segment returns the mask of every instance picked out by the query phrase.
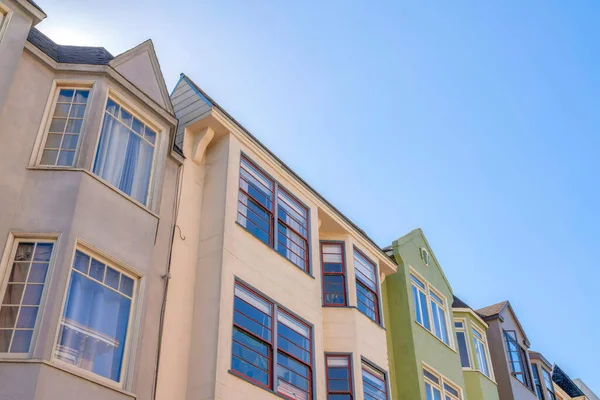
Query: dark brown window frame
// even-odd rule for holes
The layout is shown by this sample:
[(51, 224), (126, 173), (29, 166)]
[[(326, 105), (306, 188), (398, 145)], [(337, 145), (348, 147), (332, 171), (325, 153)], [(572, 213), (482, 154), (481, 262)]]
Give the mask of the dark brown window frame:
[[(351, 399), (354, 399), (354, 387), (353, 376), (352, 353), (326, 353), (325, 356), (326, 383), (327, 391), (327, 396), (332, 395), (349, 395)], [(329, 376), (329, 372), (328, 359), (331, 358), (348, 358), (348, 368), (347, 366), (348, 373), (348, 380), (349, 390), (345, 391), (338, 391), (330, 389), (329, 384), (330, 379)]]
[[(345, 243), (342, 241), (320, 241), (320, 255), (322, 274), (322, 305), (325, 307), (346, 307), (348, 304), (347, 275), (347, 270), (345, 250)], [(325, 276), (341, 276), (343, 283), (343, 288), (344, 300), (343, 304), (328, 303), (326, 302), (325, 281)], [(340, 246), (341, 250), (342, 262), (342, 272), (326, 272), (324, 266), (324, 260), (323, 245), (333, 245)]]

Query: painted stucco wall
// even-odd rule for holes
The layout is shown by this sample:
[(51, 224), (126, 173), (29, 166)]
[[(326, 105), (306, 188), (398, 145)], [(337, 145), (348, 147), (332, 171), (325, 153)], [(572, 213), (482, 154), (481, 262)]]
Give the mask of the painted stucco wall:
[[(356, 310), (356, 291), (352, 252), (354, 245), (376, 262), (385, 256), (379, 250), (351, 232), (333, 223), (334, 217), (325, 214), (312, 194), (261, 149), (238, 132), (232, 133), (233, 127), (217, 126), (213, 118), (204, 116), (183, 127), (183, 151), (187, 158), (184, 168), (178, 226), (182, 236), (176, 235), (173, 257), (171, 285), (167, 309), (170, 330), (165, 333), (163, 346), (174, 351), (161, 359), (161, 375), (159, 381), (159, 399), (180, 400), (187, 399), (212, 400), (281, 398), (231, 373), (234, 282), (238, 279), (312, 325), (314, 334), (313, 373), (313, 388), (316, 400), (326, 398), (325, 352), (352, 353), (355, 398), (362, 398), (361, 356), (368, 359), (387, 373), (389, 369), (385, 329)], [(306, 273), (237, 224), (240, 159), (242, 152), (257, 165), (309, 208), (310, 275)], [(322, 307), (322, 289), (319, 244), (320, 239), (345, 241), (349, 307), (336, 309)], [(199, 137), (206, 133), (206, 125), (212, 126), (215, 133), (199, 163), (191, 161)], [(190, 104), (206, 111), (206, 106), (191, 98), (192, 92), (181, 102), (175, 102), (175, 110), (186, 115), (204, 115), (189, 108)], [(174, 93), (189, 93), (190, 89), (176, 87)], [(187, 364), (179, 362), (186, 354)], [(193, 296), (193, 306), (189, 306), (189, 298)]]
[(488, 360), (491, 377), (488, 377), (481, 372), (479, 370), (472, 330), (474, 327), (485, 333), (488, 327), (480, 319), (475, 317), (472, 313), (466, 312), (458, 312), (454, 309), (453, 315), (456, 320), (458, 318), (465, 321), (465, 330), (471, 368), (463, 368), (463, 373), (467, 395), (470, 400), (476, 400), (480, 399), (487, 400), (499, 400), (499, 395), (497, 385), (494, 380), (493, 366), (491, 360)]
[[(0, 114), (0, 140), (6, 145), (0, 146), (0, 251), (4, 251), (9, 235), (55, 233), (59, 236), (54, 249), (54, 260), (47, 277), (45, 301), (40, 309), (39, 332), (33, 348), (30, 362), (17, 362), (0, 358), (0, 388), (15, 399), (127, 399), (135, 397), (149, 400), (153, 386), (158, 344), (158, 329), (163, 293), (163, 280), (160, 276), (166, 272), (171, 235), (177, 164), (173, 159), (167, 158), (168, 137), (160, 140), (156, 164), (168, 183), (155, 182), (154, 201), (151, 210), (136, 204), (90, 173), (107, 91), (109, 85), (121, 92), (128, 100), (167, 127), (166, 135), (174, 134), (174, 126), (153, 113), (145, 104), (125, 89), (102, 74), (56, 72), (27, 51), (21, 54), (5, 107)], [(140, 277), (138, 295), (133, 311), (136, 316), (129, 341), (127, 377), (123, 388), (115, 388), (89, 377), (84, 379), (80, 370), (56, 363), (52, 357), (73, 257), (78, 239), (131, 269)], [(81, 79), (94, 81), (94, 85), (88, 104), (89, 111), (81, 135), (81, 151), (75, 167), (61, 170), (38, 167), (30, 163), (54, 79)], [(9, 265), (2, 265), (1, 277)]]
[[(463, 390), (464, 398), (467, 399), (463, 374), (459, 356), (454, 347), (455, 337), (451, 307), (453, 297), (451, 288), (447, 282), (439, 265), (420, 230), (416, 230), (394, 242), (393, 251), (399, 265), (397, 274), (388, 277), (385, 284), (388, 311), (391, 328), (387, 334), (393, 350), (393, 362), (395, 373), (395, 391), (399, 400), (425, 399), (425, 394), (422, 364), (426, 363)], [(410, 272), (411, 268), (419, 274), (433, 287), (445, 297), (446, 305), (449, 311), (446, 317), (448, 321), (448, 332), (452, 347), (447, 346), (430, 332), (417, 323), (411, 293)], [(425, 266), (419, 251), (423, 247), (427, 248), (431, 256), (429, 266)]]
[(519, 343), (523, 348), (524, 338), (523, 333), (518, 326), (514, 317), (507, 307), (501, 315), (504, 322), (497, 318), (487, 321), (489, 328), (487, 332), (489, 346), (497, 384), (500, 397), (503, 400), (536, 400), (537, 397), (533, 391), (528, 388), (511, 374), (507, 356), (506, 345), (503, 330), (516, 330)]

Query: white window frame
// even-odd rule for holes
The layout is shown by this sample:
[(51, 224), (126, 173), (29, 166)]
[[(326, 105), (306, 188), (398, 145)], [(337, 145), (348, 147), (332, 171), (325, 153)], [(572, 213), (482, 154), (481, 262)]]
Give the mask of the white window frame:
[[(165, 159), (165, 142), (168, 137), (168, 130), (164, 125), (159, 123), (146, 112), (118, 91), (109, 86), (105, 94), (102, 104), (101, 115), (101, 119), (96, 137), (96, 141), (90, 167), (90, 173), (95, 177), (131, 201), (150, 211), (154, 208), (155, 192), (158, 186), (159, 178), (164, 174), (164, 162), (160, 169), (157, 161)], [(132, 115), (151, 127), (155, 131), (157, 135), (154, 146), (154, 150), (146, 202), (142, 203), (94, 173), (94, 170), (102, 132), (106, 110), (106, 106), (109, 99), (115, 102), (120, 106), (124, 108)]]
[[(70, 169), (77, 168), (81, 145), (88, 130), (90, 109), (95, 106), (92, 100), (96, 82), (91, 80), (54, 80), (52, 85), (36, 140), (30, 164), (32, 166), (43, 168), (62, 169)], [(41, 164), (41, 160), (45, 146), (53, 116), (56, 107), (59, 94), (62, 89), (85, 90), (89, 90), (89, 94), (83, 119), (78, 141), (73, 159), (72, 166), (48, 165)]]
[[(135, 351), (138, 342), (136, 332), (138, 332), (141, 316), (141, 305), (138, 303), (142, 297), (145, 287), (144, 276), (133, 268), (86, 243), (78, 239), (74, 247), (69, 266), (67, 280), (63, 295), (62, 303), (54, 337), (50, 361), (61, 368), (92, 381), (99, 382), (104, 385), (124, 390), (128, 387), (133, 378), (133, 366), (130, 360), (135, 359)], [(56, 353), (62, 320), (71, 283), (72, 272), (74, 268), (75, 257), (77, 250), (101, 262), (134, 280), (133, 294), (131, 298), (131, 307), (125, 340), (126, 344), (123, 353), (120, 378), (118, 382), (74, 365), (63, 361), (56, 357)]]
[[(440, 393), (443, 400), (449, 399), (454, 400), (463, 400), (464, 396), (462, 388), (438, 372), (433, 368), (425, 363), (422, 363), (424, 386), (426, 382), (433, 388), (437, 389)], [(445, 385), (446, 385), (454, 389), (459, 393), (459, 397), (457, 397), (453, 394), (449, 392), (445, 389)], [(439, 381), (439, 383), (434, 382), (423, 373), (426, 371), (432, 375), (434, 375)], [(425, 387), (425, 391), (427, 391), (426, 385)]]
[(1, 44), (4, 37), (13, 14), (13, 11), (9, 8), (4, 3), (0, 2), (0, 14), (3, 14), (3, 19), (0, 23), (0, 44)]
[[(411, 279), (411, 299), (412, 297), (412, 286), (415, 285), (410, 277), (410, 274), (425, 286), (425, 292), (427, 303), (427, 310), (429, 314), (430, 329), (426, 328), (423, 324), (419, 323), (415, 317), (415, 322), (424, 329), (428, 331), (442, 343), (454, 351), (457, 351), (455, 343), (456, 341), (455, 337), (455, 332), (453, 328), (453, 323), (454, 319), (451, 317), (447, 299), (441, 292), (436, 289), (423, 277), (410, 266), (409, 275), (409, 279)], [(443, 300), (446, 305), (447, 306), (443, 307), (444, 311), (446, 328), (449, 343), (445, 343), (442, 339), (435, 334), (435, 330), (432, 307), (431, 303), (433, 300), (430, 294), (432, 292)], [(422, 288), (418, 286), (414, 286), (420, 291), (423, 292)], [(421, 309), (419, 306), (419, 313)]]
[(11, 232), (5, 247), (0, 265), (0, 302), (2, 301), (6, 288), (16, 253), (19, 244), (24, 242), (47, 243), (53, 243), (53, 247), (52, 254), (49, 261), (46, 276), (38, 310), (28, 353), (0, 353), (0, 358), (5, 359), (26, 359), (31, 358), (35, 350), (36, 345), (42, 318), (47, 300), (48, 292), (48, 288), (51, 284), (51, 280), (53, 273), (56, 258), (59, 234), (48, 234), (22, 233), (16, 234)]
[[(477, 340), (482, 343), (484, 351), (484, 355), (486, 359), (488, 368), (489, 375), (486, 375), (481, 369), (479, 357), (475, 356), (474, 358), (477, 359), (477, 370), (490, 379), (495, 381), (494, 373), (490, 354), (489, 347), (486, 334), (483, 330), (475, 326), (471, 326), (472, 330), (478, 332), (481, 336), (482, 339), (477, 338), (473, 333), (473, 341)], [(475, 350), (477, 353), (477, 349), (475, 346)], [(474, 341), (473, 343), (474, 347), (475, 345)]]
[[(462, 331), (465, 337), (465, 342), (467, 349), (467, 355), (469, 363), (469, 367), (462, 367), (463, 371), (464, 370), (474, 370), (474, 365), (471, 347), (469, 337), (469, 333), (467, 329), (469, 325), (466, 318), (455, 318), (453, 323), (462, 323), (464, 327), (460, 328), (454, 326), (455, 335)], [(460, 349), (458, 343), (458, 339), (456, 339), (456, 350), (460, 358)], [(460, 365), (462, 366), (462, 361)]]

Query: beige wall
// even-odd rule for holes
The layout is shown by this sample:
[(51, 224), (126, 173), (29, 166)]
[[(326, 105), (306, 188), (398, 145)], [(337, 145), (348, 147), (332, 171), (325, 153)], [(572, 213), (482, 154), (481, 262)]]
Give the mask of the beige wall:
[[(314, 334), (313, 369), (315, 398), (323, 399), (326, 395), (324, 352), (352, 352), (356, 398), (362, 398), (361, 355), (388, 372), (388, 363), (385, 330), (352, 307), (334, 309), (322, 307), (319, 239), (345, 240), (349, 306), (356, 306), (352, 250), (354, 244), (374, 261), (382, 257), (374, 247), (365, 246), (365, 240), (348, 231), (320, 232), (320, 221), (323, 211), (314, 197), (261, 150), (242, 137), (215, 126), (216, 134), (199, 165), (192, 162), (193, 145), (204, 131), (201, 123), (185, 130), (184, 153), (187, 158), (183, 172), (182, 195), (178, 222), (182, 234), (175, 239), (171, 286), (168, 301), (167, 314), (169, 330), (165, 334), (163, 346), (170, 349), (161, 362), (159, 399), (274, 399), (279, 397), (229, 373), (231, 361), (234, 285), (236, 277), (312, 325)], [(236, 223), (238, 202), (240, 156), (242, 152), (310, 209), (310, 253), (311, 275), (306, 273), (260, 241)], [(187, 354), (188, 364), (180, 362)], [(324, 227), (334, 227), (330, 220)], [(193, 294), (193, 308), (188, 301)]]
[[(163, 293), (163, 280), (160, 276), (166, 272), (171, 236), (176, 179), (178, 163), (167, 156), (170, 134), (174, 133), (175, 125), (155, 113), (133, 94), (103, 74), (86, 72), (57, 72), (26, 50), (18, 59), (18, 66), (4, 107), (0, 116), (0, 172), (0, 249), (4, 249), (10, 235), (55, 233), (59, 236), (54, 251), (55, 258), (46, 283), (46, 301), (40, 309), (39, 331), (29, 362), (7, 360), (0, 356), (0, 390), (16, 399), (124, 399), (128, 398), (151, 399), (158, 345), (158, 330)], [(141, 278), (134, 311), (136, 316), (131, 334), (127, 354), (130, 360), (124, 385), (121, 389), (98, 383), (94, 376), (84, 379), (80, 370), (64, 371), (67, 367), (54, 361), (52, 356), (73, 256), (78, 239), (133, 270)], [(156, 181), (153, 205), (148, 209), (130, 200), (90, 173), (108, 86), (116, 90), (166, 128), (165, 137), (159, 144), (156, 167), (167, 183)], [(37, 168), (31, 160), (54, 79), (74, 79), (94, 81), (94, 87), (88, 105), (89, 112), (82, 132), (80, 156), (75, 168), (59, 169)]]

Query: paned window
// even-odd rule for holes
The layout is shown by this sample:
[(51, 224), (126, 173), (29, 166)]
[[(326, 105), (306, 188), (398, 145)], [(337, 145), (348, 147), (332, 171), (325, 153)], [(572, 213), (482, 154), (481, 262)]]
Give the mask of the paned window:
[(148, 205), (157, 136), (157, 131), (113, 99), (109, 98), (106, 104), (100, 137), (93, 170), (94, 173), (118, 189), (144, 205)]
[(547, 392), (550, 398), (550, 400), (556, 400), (556, 396), (555, 393), (552, 379), (550, 373), (546, 370), (542, 368), (542, 373)]
[(55, 350), (55, 358), (116, 382), (121, 382), (124, 374), (124, 362), (130, 328), (136, 283), (136, 279), (115, 266), (81, 250), (77, 250), (74, 259), (63, 313), (60, 323), (60, 329)]
[[(240, 183), (237, 222), (265, 244), (271, 247), (303, 270), (309, 273), (308, 260), (308, 209), (246, 158), (242, 156), (240, 167)], [(275, 232), (275, 220), (277, 224), (277, 231)]]
[[(298, 319), (243, 285), (236, 283), (235, 288), (232, 351), (232, 370), (266, 389), (274, 391), (286, 398), (306, 400), (312, 399), (312, 329)], [(275, 317), (277, 322), (277, 333), (275, 338), (273, 331)]]
[(367, 400), (388, 400), (388, 391), (386, 378), (386, 374), (368, 363), (363, 361), (362, 366), (363, 389), (364, 399)]
[(478, 368), (485, 376), (491, 377), (488, 356), (487, 342), (485, 334), (479, 330), (473, 327), (472, 331), (476, 356), (477, 360)]
[(81, 135), (90, 89), (60, 88), (57, 93), (52, 115), (47, 134), (40, 162), (41, 165), (54, 166), (73, 166), (75, 161), (75, 155)]
[(438, 295), (430, 289), (429, 294), (430, 294), (433, 325), (433, 334), (441, 340), (448, 345), (450, 345), (448, 331), (447, 318), (446, 320), (447, 311), (446, 304), (444, 300)]
[(330, 306), (347, 306), (346, 295), (346, 272), (344, 250), (344, 243), (321, 242), (321, 254), (323, 277), (323, 305)]
[(507, 349), (507, 353), (512, 375), (527, 386), (533, 389), (529, 372), (529, 366), (525, 351), (518, 343), (516, 333), (515, 331), (504, 331), (505, 338)]
[(414, 309), (416, 316), (416, 321), (424, 327), (429, 330), (431, 330), (431, 326), (430, 322), (427, 297), (426, 286), (423, 282), (411, 274), (411, 281), (413, 300)]
[(455, 324), (456, 335), (457, 339), (457, 344), (459, 351), (461, 362), (462, 368), (470, 368), (471, 366), (469, 354), (468, 345), (467, 334), (465, 326), (465, 322), (460, 320), (456, 320), (454, 324)]
[(448, 311), (446, 299), (432, 288), (428, 283), (411, 273), (411, 285), (413, 304), (417, 322), (436, 336), (436, 337), (449, 346), (451, 346), (449, 332), (450, 328), (448, 324)]
[(351, 367), (351, 355), (326, 355), (327, 375), (327, 400), (353, 400), (352, 372)]
[(433, 371), (423, 367), (423, 372), (425, 383), (426, 400), (461, 400), (462, 398), (461, 389), (444, 377)]
[(379, 296), (377, 274), (377, 268), (375, 264), (364, 256), (360, 251), (354, 248), (354, 262), (356, 279), (357, 301), (357, 308), (364, 314), (375, 322), (380, 323)]
[(29, 353), (33, 335), (37, 324), (40, 305), (47, 276), (54, 243), (45, 241), (33, 241), (25, 240), (16, 242), (13, 252), (11, 263), (3, 289), (0, 293), (2, 301), (0, 308), (0, 353)]
[(536, 394), (539, 400), (545, 400), (545, 398), (543, 394), (544, 389), (543, 388), (539, 374), (538, 366), (534, 364), (532, 366), (532, 370), (535, 388)]

